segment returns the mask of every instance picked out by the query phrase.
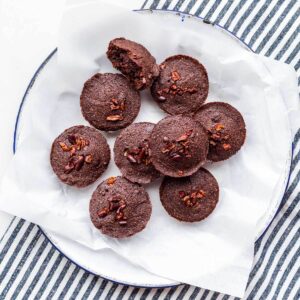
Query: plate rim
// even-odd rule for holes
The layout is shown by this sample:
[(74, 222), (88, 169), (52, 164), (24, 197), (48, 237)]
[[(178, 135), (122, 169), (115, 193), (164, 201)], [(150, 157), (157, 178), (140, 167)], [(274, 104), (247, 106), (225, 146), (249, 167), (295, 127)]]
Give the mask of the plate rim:
[[(64, 253), (55, 242), (43, 228), (37, 225), (39, 229), (45, 237), (58, 252), (72, 262), (78, 267), (92, 275), (101, 277), (106, 280), (110, 280), (114, 283), (143, 288), (165, 288), (176, 287), (185, 283), (179, 283), (174, 281), (174, 284), (152, 285), (153, 284), (146, 285), (136, 284), (118, 280), (106, 276), (102, 274), (98, 274), (84, 267)], [(19, 106), (15, 122), (13, 137), (13, 153), (16, 153), (17, 149), (19, 126), (23, 108), (29, 93), (40, 73), (51, 59), (57, 52), (58, 48), (53, 49), (35, 71), (27, 86)], [(249, 46), (232, 32), (218, 24), (212, 23), (204, 18), (187, 13), (162, 9), (156, 9), (153, 11), (168, 13), (175, 15), (181, 16), (183, 21), (185, 17), (193, 18), (215, 27), (231, 37), (238, 42), (246, 49), (251, 52), (255, 53)], [(265, 227), (258, 235), (255, 241), (256, 243), (261, 238), (268, 229), (279, 210), (283, 199), (281, 199), (273, 209), (273, 211)], [(284, 183), (281, 184), (285, 186), (281, 198), (283, 197), (290, 180), (290, 167), (292, 160), (294, 148), (292, 143), (288, 160), (288, 165), (286, 169)], [(132, 12), (152, 12), (152, 9), (136, 9)]]

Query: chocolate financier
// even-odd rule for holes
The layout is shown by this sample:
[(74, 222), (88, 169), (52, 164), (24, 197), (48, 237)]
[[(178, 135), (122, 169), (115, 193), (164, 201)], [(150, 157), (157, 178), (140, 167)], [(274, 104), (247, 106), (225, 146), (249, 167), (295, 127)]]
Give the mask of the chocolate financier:
[(201, 221), (210, 215), (216, 207), (219, 197), (219, 187), (217, 182), (213, 175), (205, 169), (200, 168), (196, 173), (189, 177), (181, 178), (177, 178), (165, 177), (160, 188), (160, 198), (163, 206), (169, 215), (180, 221), (193, 222)]
[(94, 192), (90, 201), (89, 207), (91, 220), (95, 227), (101, 231), (104, 234), (114, 238), (123, 238), (131, 236), (139, 232), (145, 228), (151, 216), (152, 208), (148, 195), (144, 188), (137, 184), (133, 183), (122, 177), (110, 177), (99, 185)]
[(115, 142), (114, 149), (114, 159), (123, 176), (133, 182), (136, 182), (142, 184), (147, 184), (158, 178), (160, 174), (154, 167), (151, 162), (151, 155), (149, 147), (149, 138), (154, 126), (154, 123), (144, 122), (139, 123), (134, 123), (121, 131)]
[(155, 59), (145, 47), (133, 41), (122, 38), (117, 38), (110, 41), (107, 52), (107, 56), (112, 63), (113, 67), (117, 69), (128, 78), (132, 85), (136, 90), (142, 90), (151, 86), (154, 79), (158, 76), (159, 70)]
[(82, 113), (86, 120), (92, 125), (100, 130), (109, 131), (113, 131), (124, 128), (133, 122), (137, 115), (140, 109), (141, 102), (139, 93), (132, 88), (128, 80), (123, 75), (119, 74), (106, 73), (102, 74), (98, 73), (85, 82), (80, 98), (80, 102)]
[(80, 187), (84, 187), (96, 181), (107, 168), (110, 160), (110, 150), (106, 140), (100, 132), (93, 128), (85, 126), (75, 126), (66, 130), (55, 139), (52, 145), (50, 160), (53, 170), (61, 181), (69, 185)]
[(205, 163), (208, 150), (208, 137), (205, 129), (203, 128), (191, 118), (186, 116), (179, 115), (175, 116), (167, 116), (155, 125), (150, 137), (151, 160), (155, 168), (160, 172), (165, 175), (173, 177), (182, 177), (191, 175), (194, 173)]
[(229, 104), (221, 102), (212, 102), (202, 106), (200, 110), (194, 115), (194, 119), (206, 129), (209, 135), (209, 145), (208, 160), (215, 162), (225, 160), (235, 154), (244, 144), (246, 136), (246, 129), (244, 120), (239, 111)]
[(157, 78), (152, 86), (151, 91), (153, 97), (160, 107), (162, 109), (168, 113), (173, 115), (189, 113), (197, 111), (205, 101), (208, 95), (209, 85), (207, 72), (204, 66), (197, 60), (191, 57), (184, 55), (177, 55), (167, 58), (160, 66), (160, 73), (158, 78)]

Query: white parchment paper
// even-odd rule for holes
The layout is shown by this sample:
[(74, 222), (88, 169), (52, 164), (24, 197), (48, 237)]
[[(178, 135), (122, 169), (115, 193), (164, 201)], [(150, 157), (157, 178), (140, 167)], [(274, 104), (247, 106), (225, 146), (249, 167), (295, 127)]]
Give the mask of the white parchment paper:
[[(56, 72), (39, 84), (39, 94), (30, 105), (30, 119), (27, 117), (26, 134), (1, 185), (0, 209), (24, 218), (41, 226), (93, 249), (111, 248), (122, 256), (152, 273), (166, 278), (241, 297), (244, 292), (252, 262), (254, 241), (259, 220), (265, 215), (277, 185), (282, 184), (282, 177), (290, 160), (291, 133), (289, 117), (297, 110), (295, 86), (287, 92), (271, 75), (270, 68), (293, 78), (291, 71), (280, 65), (266, 67), (266, 63), (211, 26), (188, 18), (183, 21), (170, 15), (152, 15), (129, 12), (97, 2), (74, 6), (66, 11), (61, 28)], [(209, 101), (223, 101), (232, 104), (243, 114), (247, 127), (247, 140), (241, 151), (235, 156), (227, 161), (207, 166), (217, 179), (220, 186), (220, 200), (213, 214), (205, 221), (195, 224), (185, 224), (169, 217), (160, 204), (158, 192), (160, 180), (147, 187), (153, 206), (153, 214), (146, 229), (132, 238), (124, 240), (116, 240), (104, 237), (92, 225), (89, 219), (88, 205), (91, 194), (98, 184), (107, 177), (120, 174), (113, 161), (103, 176), (92, 186), (81, 190), (61, 184), (51, 170), (49, 159), (50, 147), (54, 138), (67, 127), (87, 123), (80, 114), (79, 97), (84, 82), (96, 72), (115, 72), (105, 54), (110, 39), (121, 36), (143, 43), (160, 62), (170, 55), (181, 53), (193, 56), (201, 61), (207, 68), (210, 82)], [(147, 91), (142, 93), (142, 108), (136, 120), (156, 122), (166, 115), (156, 106)], [(117, 132), (106, 134), (112, 150)], [(292, 101), (287, 100), (287, 94)]]

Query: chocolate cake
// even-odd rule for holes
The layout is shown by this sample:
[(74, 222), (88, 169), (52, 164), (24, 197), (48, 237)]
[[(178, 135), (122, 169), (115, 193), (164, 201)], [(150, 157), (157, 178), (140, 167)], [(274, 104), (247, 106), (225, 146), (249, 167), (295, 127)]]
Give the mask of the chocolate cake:
[(85, 126), (75, 126), (66, 130), (55, 139), (52, 145), (50, 160), (53, 170), (61, 181), (69, 185), (80, 187), (84, 187), (96, 181), (107, 168), (110, 160), (110, 150), (106, 140), (100, 132), (93, 128)]
[(160, 197), (163, 207), (165, 208), (169, 215), (180, 221), (191, 222), (195, 222), (203, 220), (211, 214), (215, 208), (217, 204), (219, 196), (219, 189), (217, 181), (212, 174), (205, 169), (201, 168), (191, 176), (183, 178), (177, 178), (165, 177), (160, 188)]
[(244, 120), (239, 111), (227, 103), (219, 102), (212, 102), (202, 106), (200, 110), (194, 115), (194, 119), (207, 130), (209, 137), (209, 145), (208, 160), (215, 162), (225, 160), (232, 156), (241, 148), (245, 141), (246, 135), (246, 129)]
[(208, 137), (205, 129), (203, 128), (191, 118), (186, 116), (178, 115), (176, 116), (170, 116), (166, 117), (156, 124), (151, 134), (150, 139), (151, 160), (155, 168), (160, 172), (165, 175), (173, 177), (180, 177), (192, 175), (194, 173), (205, 163), (208, 150)]
[(158, 76), (159, 70), (154, 57), (150, 53), (144, 46), (133, 41), (128, 40), (124, 38), (117, 38), (110, 41), (107, 52), (107, 56), (112, 63), (115, 68), (117, 69), (128, 78), (132, 85), (136, 90), (142, 90), (151, 86), (154, 79)]
[(123, 75), (108, 73), (103, 74), (97, 73), (85, 83), (80, 97), (80, 101), (82, 113), (85, 118), (90, 124), (98, 129), (106, 131), (113, 131), (124, 128), (133, 122), (139, 111), (141, 102), (139, 93), (132, 88), (128, 80)]
[(101, 231), (104, 234), (114, 238), (123, 238), (131, 236), (139, 232), (145, 228), (151, 216), (152, 208), (148, 195), (144, 188), (137, 184), (133, 183), (122, 177), (111, 177), (101, 183), (94, 192), (90, 201), (89, 207), (91, 220), (95, 227)]
[(185, 55), (177, 55), (167, 58), (160, 66), (160, 73), (158, 78), (157, 78), (152, 86), (151, 91), (153, 97), (160, 107), (162, 109), (168, 113), (173, 115), (189, 113), (197, 111), (205, 101), (208, 95), (209, 86), (208, 77), (205, 67), (200, 62), (193, 58)]
[(136, 182), (142, 184), (147, 184), (158, 178), (160, 174), (154, 167), (151, 162), (151, 153), (149, 147), (149, 138), (154, 126), (154, 123), (143, 122), (139, 123), (134, 123), (121, 131), (115, 142), (114, 149), (114, 159), (123, 176), (133, 182)]

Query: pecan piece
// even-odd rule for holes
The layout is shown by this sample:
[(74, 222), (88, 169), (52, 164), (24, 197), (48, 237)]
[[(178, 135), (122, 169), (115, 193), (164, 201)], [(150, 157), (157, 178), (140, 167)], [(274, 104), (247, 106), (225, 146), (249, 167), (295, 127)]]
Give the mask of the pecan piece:
[(64, 171), (64, 173), (68, 174), (72, 172), (75, 167), (75, 165), (71, 162), (70, 162), (65, 166)]
[(127, 159), (132, 163), (137, 163), (137, 161), (131, 154), (127, 154)]
[(127, 225), (127, 221), (125, 220), (121, 220), (123, 221), (119, 221), (119, 225), (124, 225), (122, 226)]
[(109, 177), (107, 180), (107, 184), (109, 185), (113, 185), (115, 183), (116, 179), (116, 177)]
[(188, 139), (188, 135), (186, 134), (181, 135), (176, 141), (179, 142), (186, 141)]
[(103, 218), (107, 216), (109, 212), (109, 209), (108, 208), (104, 208), (100, 210), (97, 212), (97, 214), (99, 218)]
[(197, 193), (197, 198), (200, 198), (201, 199), (205, 197), (206, 195), (206, 194), (203, 190), (199, 190)]
[(114, 121), (119, 121), (124, 119), (122, 115), (110, 115), (106, 117), (106, 120), (109, 121), (116, 122)]
[(70, 149), (64, 142), (59, 142), (59, 144), (62, 150), (66, 152), (71, 150)]
[(92, 162), (92, 155), (90, 154), (85, 157), (85, 162), (89, 164)]
[(223, 144), (222, 146), (225, 151), (227, 151), (231, 149), (232, 148), (230, 144)]
[(181, 79), (181, 78), (178, 72), (177, 71), (173, 71), (172, 73), (171, 71), (171, 76), (172, 80), (176, 82), (177, 81)]
[(223, 124), (219, 123), (214, 126), (214, 127), (216, 131), (220, 131), (225, 128)]
[(75, 170), (78, 171), (83, 167), (84, 163), (84, 157), (85, 156), (82, 155), (78, 156), (78, 157), (75, 163)]
[(115, 219), (118, 221), (122, 220), (124, 216), (124, 213), (121, 211), (120, 211), (116, 213)]

